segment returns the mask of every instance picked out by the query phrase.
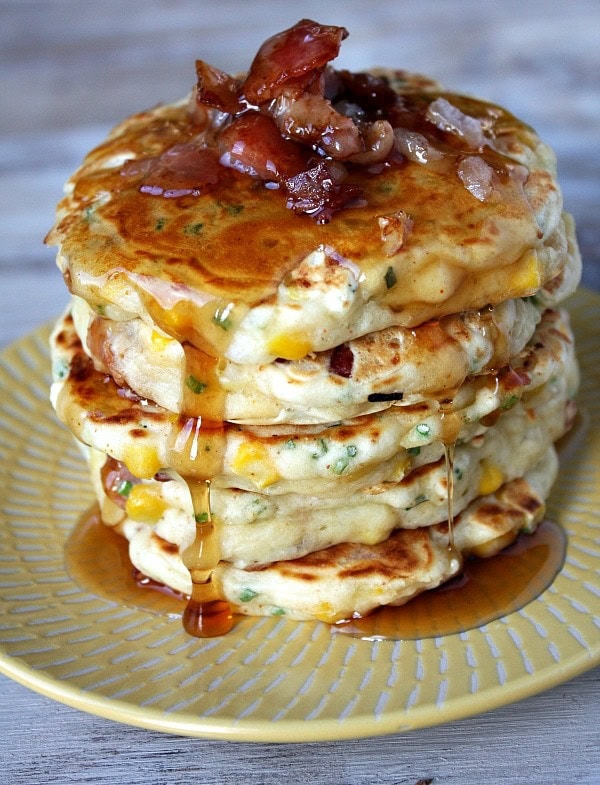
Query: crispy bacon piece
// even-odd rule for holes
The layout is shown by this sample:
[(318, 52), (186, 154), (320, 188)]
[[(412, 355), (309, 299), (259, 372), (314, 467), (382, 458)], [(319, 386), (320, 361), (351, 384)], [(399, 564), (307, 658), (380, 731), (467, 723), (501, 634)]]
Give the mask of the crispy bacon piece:
[(311, 168), (285, 180), (284, 184), (289, 194), (287, 206), (296, 212), (309, 214), (320, 224), (329, 222), (335, 212), (356, 199), (360, 198), (362, 191), (358, 186), (336, 181), (332, 175), (332, 171), (324, 162), (320, 162)]
[(303, 19), (292, 27), (269, 38), (260, 48), (252, 63), (248, 74), (242, 87), (242, 91), (247, 101), (256, 105), (262, 104), (279, 95), (284, 85), (293, 87), (297, 93), (303, 92), (320, 74), (329, 61), (337, 57), (342, 41), (349, 33), (342, 27), (321, 25), (309, 19)]
[(270, 181), (279, 183), (303, 170), (307, 165), (307, 157), (302, 148), (283, 138), (270, 117), (251, 110), (239, 116), (219, 135), (218, 142), (221, 164), (266, 181)]
[(197, 82), (196, 95), (197, 104), (208, 106), (233, 115), (243, 111), (247, 106), (240, 96), (241, 81), (234, 78), (228, 74), (198, 59), (196, 65)]
[(346, 378), (350, 378), (352, 374), (354, 360), (354, 356), (352, 351), (348, 344), (341, 344), (333, 349), (330, 356), (329, 369), (333, 374)]
[(343, 160), (364, 150), (359, 128), (351, 118), (336, 111), (328, 100), (321, 95), (307, 94), (300, 96), (285, 91), (278, 97), (269, 110), (281, 134), (304, 145), (316, 144), (323, 153), (337, 160)]
[(189, 195), (198, 196), (206, 187), (217, 183), (219, 178), (219, 163), (216, 149), (201, 147), (196, 143), (177, 144), (167, 150), (160, 157), (127, 161), (121, 169), (121, 176), (142, 176), (140, 191), (150, 195), (172, 198)]

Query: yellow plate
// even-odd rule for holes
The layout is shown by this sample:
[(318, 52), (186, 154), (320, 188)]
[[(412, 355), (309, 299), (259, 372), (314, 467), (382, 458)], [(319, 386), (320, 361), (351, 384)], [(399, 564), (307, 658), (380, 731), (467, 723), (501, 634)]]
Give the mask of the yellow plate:
[(413, 641), (363, 641), (331, 633), (326, 625), (273, 618), (243, 619), (227, 637), (205, 640), (191, 639), (182, 631), (180, 620), (153, 614), (90, 595), (71, 580), (63, 565), (63, 546), (71, 528), (93, 500), (85, 469), (68, 433), (57, 423), (47, 401), (49, 375), (46, 329), (40, 329), (7, 349), (0, 357), (0, 460), (4, 471), (0, 496), (0, 671), (22, 684), (73, 707), (128, 724), (183, 735), (233, 740), (284, 742), (343, 739), (401, 732), (475, 714), (526, 697), (565, 681), (600, 662), (600, 592), (598, 585), (600, 514), (600, 296), (582, 290), (570, 302), (583, 375), (580, 402), (592, 423), (584, 441), (564, 467), (549, 504), (549, 516), (565, 526), (569, 540), (565, 566), (549, 589), (523, 609), (477, 629), (454, 635)]

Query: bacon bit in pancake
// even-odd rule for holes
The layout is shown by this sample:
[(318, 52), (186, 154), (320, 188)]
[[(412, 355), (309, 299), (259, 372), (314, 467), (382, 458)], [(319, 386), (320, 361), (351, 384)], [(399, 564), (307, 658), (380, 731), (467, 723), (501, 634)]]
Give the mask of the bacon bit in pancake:
[(109, 456), (106, 460), (101, 470), (101, 477), (104, 490), (108, 498), (112, 500), (116, 505), (123, 509), (125, 508), (127, 498), (133, 486), (142, 482), (130, 472), (123, 463)]
[(332, 373), (345, 378), (350, 378), (352, 374), (354, 358), (354, 355), (350, 347), (346, 344), (341, 344), (332, 350), (330, 358), (329, 369)]

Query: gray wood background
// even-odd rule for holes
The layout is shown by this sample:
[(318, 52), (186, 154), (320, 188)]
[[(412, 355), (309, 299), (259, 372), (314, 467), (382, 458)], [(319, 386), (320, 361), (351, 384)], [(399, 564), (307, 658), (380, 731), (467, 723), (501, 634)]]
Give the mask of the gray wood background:
[[(566, 206), (575, 216), (585, 263), (584, 284), (600, 290), (600, 2), (596, 0), (369, 0), (350, 0), (279, 2), (264, 0), (96, 0), (0, 2), (0, 347), (58, 314), (67, 298), (51, 252), (41, 244), (65, 179), (90, 147), (100, 141), (109, 127), (133, 111), (183, 95), (194, 82), (194, 61), (198, 56), (228, 71), (242, 70), (264, 38), (304, 16), (345, 26), (351, 31), (338, 64), (356, 70), (376, 65), (396, 66), (429, 73), (456, 90), (474, 93), (503, 104), (532, 124), (557, 152)], [(600, 735), (598, 729), (599, 670), (595, 670), (545, 693), (480, 716), (413, 733), (363, 741), (300, 745), (236, 744), (186, 739), (126, 727), (61, 706), (0, 676), (0, 784), (72, 783), (177, 784), (193, 781), (223, 785), (282, 782), (336, 785), (387, 785), (501, 783), (537, 785), (600, 783)]]

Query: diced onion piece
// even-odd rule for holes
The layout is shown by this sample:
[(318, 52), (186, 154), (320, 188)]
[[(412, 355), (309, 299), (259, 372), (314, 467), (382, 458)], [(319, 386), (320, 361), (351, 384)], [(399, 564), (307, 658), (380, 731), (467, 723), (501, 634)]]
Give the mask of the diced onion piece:
[(398, 253), (403, 246), (413, 227), (413, 222), (409, 215), (401, 210), (389, 216), (379, 216), (378, 221), (380, 230), (380, 234), (384, 249), (385, 255), (389, 257)]
[(471, 148), (481, 149), (486, 142), (481, 121), (474, 117), (467, 115), (444, 98), (438, 98), (429, 105), (426, 114), (426, 118), (439, 129), (456, 135), (464, 139)]
[(409, 160), (425, 165), (434, 160), (441, 160), (444, 156), (442, 152), (431, 146), (428, 139), (420, 133), (399, 127), (394, 129), (394, 135), (398, 149)]
[(480, 201), (484, 201), (489, 198), (493, 190), (493, 170), (480, 156), (468, 156), (460, 159), (457, 165), (457, 173), (459, 178), (467, 190), (476, 198)]

